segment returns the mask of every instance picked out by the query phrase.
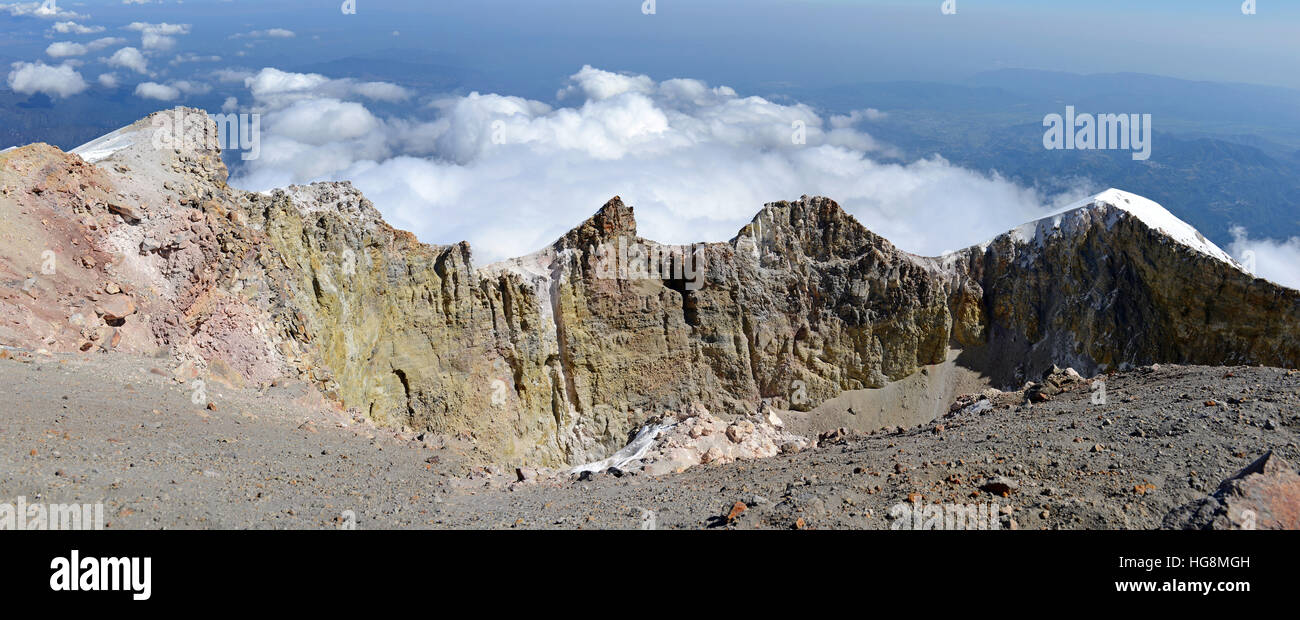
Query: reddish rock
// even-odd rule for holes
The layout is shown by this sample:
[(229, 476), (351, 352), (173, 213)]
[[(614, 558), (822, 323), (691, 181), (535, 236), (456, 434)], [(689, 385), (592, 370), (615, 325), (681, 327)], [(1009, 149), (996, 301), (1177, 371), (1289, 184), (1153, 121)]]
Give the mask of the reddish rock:
[(1165, 528), (1186, 529), (1235, 529), (1300, 530), (1300, 475), (1293, 465), (1270, 451), (1233, 476), (1224, 481), (1212, 496), (1177, 509), (1167, 516), (1164, 523)]
[(1233, 477), (1224, 482), (1216, 493), (1227, 507), (1227, 517), (1234, 526), (1257, 529), (1280, 529), (1295, 530), (1300, 529), (1300, 476), (1293, 465), (1270, 451)]
[(96, 313), (102, 315), (105, 320), (112, 321), (124, 319), (132, 314), (136, 313), (136, 306), (133, 300), (127, 295), (110, 295), (99, 301), (96, 306)]
[(732, 522), (742, 514), (744, 513), (747, 508), (746, 504), (742, 502), (736, 502), (726, 517), (727, 522)]

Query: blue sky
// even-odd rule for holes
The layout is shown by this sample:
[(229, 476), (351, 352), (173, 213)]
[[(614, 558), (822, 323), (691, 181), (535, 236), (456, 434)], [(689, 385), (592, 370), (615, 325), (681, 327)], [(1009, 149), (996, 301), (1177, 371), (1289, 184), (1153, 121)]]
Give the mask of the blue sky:
[[(357, 0), (357, 15), (342, 15), (339, 0), (196, 0), (127, 5), (117, 1), (63, 1), (60, 8), (92, 16), (88, 22), (108, 26), (104, 35), (121, 35), (120, 27), (133, 21), (193, 23), (192, 33), (179, 42), (182, 50), (216, 54), (249, 67), (303, 64), (396, 48), (430, 59), (487, 71), (532, 97), (585, 64), (645, 73), (657, 77), (688, 75), (762, 92), (773, 85), (815, 87), (856, 82), (906, 79), (956, 81), (981, 71), (1010, 67), (1079, 72), (1137, 72), (1200, 80), (1249, 82), (1299, 88), (1300, 3), (1287, 0), (1258, 0), (1256, 15), (1242, 15), (1240, 0), (957, 0), (957, 15), (942, 15), (939, 0), (656, 0), (656, 14), (643, 15), (642, 0)], [(39, 59), (52, 39), (45, 29), (49, 20), (13, 17), (0, 8), (0, 24), (8, 35), (0, 46), (0, 58), (7, 62)], [(230, 40), (229, 35), (270, 28), (290, 29), (298, 36), (283, 40)]]

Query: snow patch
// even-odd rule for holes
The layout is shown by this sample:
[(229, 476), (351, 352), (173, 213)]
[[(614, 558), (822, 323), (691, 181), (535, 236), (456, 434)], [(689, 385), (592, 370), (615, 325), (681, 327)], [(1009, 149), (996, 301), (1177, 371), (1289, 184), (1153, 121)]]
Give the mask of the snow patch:
[(654, 443), (659, 434), (675, 426), (675, 424), (654, 424), (643, 427), (629, 444), (609, 457), (603, 460), (579, 466), (570, 470), (569, 474), (578, 474), (584, 472), (602, 472), (612, 467), (623, 469), (630, 463), (643, 459)]
[(114, 154), (135, 144), (136, 132), (124, 127), (73, 149), (71, 153), (78, 155), (88, 163), (94, 164), (109, 158)]

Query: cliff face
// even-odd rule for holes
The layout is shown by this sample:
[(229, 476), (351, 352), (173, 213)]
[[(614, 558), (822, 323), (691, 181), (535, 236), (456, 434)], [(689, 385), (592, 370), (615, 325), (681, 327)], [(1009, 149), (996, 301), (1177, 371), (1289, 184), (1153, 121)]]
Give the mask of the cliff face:
[[(1293, 368), (1300, 360), (1300, 293), (1251, 276), (1188, 227), (1187, 243), (1154, 226), (1173, 217), (1141, 197), (1111, 190), (1082, 207), (1005, 234), (985, 245), (948, 257), (960, 283), (982, 293), (982, 312), (976, 322), (985, 335), (981, 350), (994, 357), (985, 366), (996, 383), (1017, 384), (1033, 378), (1050, 365), (1071, 366), (1085, 374), (1158, 362), (1215, 365), (1248, 363)], [(1157, 218), (1142, 209), (1160, 209)], [(1187, 226), (1175, 220), (1166, 227)]]
[[(1249, 276), (1214, 251), (1158, 230), (1118, 192), (959, 253), (925, 259), (899, 251), (823, 197), (769, 204), (729, 242), (667, 247), (638, 237), (632, 209), (616, 198), (551, 246), (528, 256), (475, 268), (469, 245), (430, 246), (386, 225), (373, 205), (347, 183), (326, 183), (256, 194), (233, 190), (209, 137), (217, 130), (201, 111), (181, 109), (158, 114), (68, 154), (40, 144), (0, 154), (0, 215), (7, 223), (0, 252), (0, 344), (64, 351), (114, 349), (172, 357), (181, 378), (252, 386), (287, 376), (310, 382), (331, 398), (382, 423), (467, 435), (501, 462), (553, 465), (591, 461), (611, 454), (653, 415), (699, 403), (722, 415), (752, 412), (762, 404), (806, 411), (843, 391), (884, 386), (962, 349), (965, 362), (1005, 384), (1019, 384), (1053, 363), (1088, 371), (1149, 362), (1297, 364), (1300, 360), (1300, 294)], [(191, 118), (179, 148), (157, 148), (151, 134), (159, 114)]]

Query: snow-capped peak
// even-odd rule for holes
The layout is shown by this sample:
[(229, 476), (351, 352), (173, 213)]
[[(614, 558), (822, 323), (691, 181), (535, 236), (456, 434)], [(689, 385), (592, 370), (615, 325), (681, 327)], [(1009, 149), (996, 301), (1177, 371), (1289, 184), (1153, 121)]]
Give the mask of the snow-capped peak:
[[(1144, 197), (1117, 189), (1112, 188), (1085, 199), (1074, 203), (1047, 217), (1024, 224), (1010, 231), (1011, 235), (1021, 243), (1037, 242), (1041, 245), (1044, 239), (1060, 234), (1069, 234), (1078, 228), (1087, 226), (1087, 218), (1075, 217), (1101, 205), (1107, 205), (1137, 218), (1153, 230), (1188, 248), (1236, 267), (1242, 268), (1229, 254), (1207, 239), (1193, 227), (1175, 216), (1159, 204)], [(1107, 222), (1108, 227), (1118, 220), (1119, 214), (1113, 214)]]
[(1117, 189), (1111, 188), (1071, 207), (1078, 208), (1096, 204), (1105, 204), (1123, 210), (1138, 218), (1151, 228), (1194, 250), (1233, 265), (1238, 264), (1231, 256), (1205, 237), (1193, 227), (1175, 216), (1165, 208), (1150, 199)]

